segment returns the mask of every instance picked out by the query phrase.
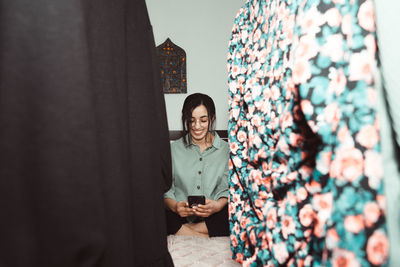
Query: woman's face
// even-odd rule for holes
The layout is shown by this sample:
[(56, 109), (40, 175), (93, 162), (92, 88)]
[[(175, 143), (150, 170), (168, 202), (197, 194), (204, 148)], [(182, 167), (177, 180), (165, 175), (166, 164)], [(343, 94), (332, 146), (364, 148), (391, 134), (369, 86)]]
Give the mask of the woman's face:
[(198, 143), (198, 142), (202, 142), (205, 138), (208, 132), (209, 123), (208, 114), (206, 107), (204, 105), (200, 105), (195, 108), (192, 113), (190, 132), (193, 142)]

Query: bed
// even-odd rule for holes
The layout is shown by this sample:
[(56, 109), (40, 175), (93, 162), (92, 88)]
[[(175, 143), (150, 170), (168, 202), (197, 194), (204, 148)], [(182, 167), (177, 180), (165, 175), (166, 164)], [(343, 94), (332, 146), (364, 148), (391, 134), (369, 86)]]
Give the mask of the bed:
[(240, 264), (231, 259), (231, 254), (229, 242), (229, 237), (219, 237), (205, 238), (201, 237), (179, 236), (170, 235), (168, 238), (168, 248), (176, 267), (236, 267), (241, 266)]

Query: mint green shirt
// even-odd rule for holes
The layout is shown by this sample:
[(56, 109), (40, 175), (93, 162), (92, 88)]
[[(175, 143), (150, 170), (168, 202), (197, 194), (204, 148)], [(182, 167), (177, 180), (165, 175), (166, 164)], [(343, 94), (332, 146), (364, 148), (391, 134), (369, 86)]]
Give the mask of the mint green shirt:
[(164, 196), (164, 198), (170, 198), (179, 201), (187, 201), (187, 196), (192, 195), (204, 195), (207, 199), (217, 200), (222, 197), (228, 197), (228, 166), (229, 148), (228, 143), (223, 140), (215, 132), (215, 137), (212, 146), (206, 149), (201, 153), (198, 145), (192, 143), (185, 145), (182, 138), (171, 143), (172, 166), (173, 180), (171, 188)]

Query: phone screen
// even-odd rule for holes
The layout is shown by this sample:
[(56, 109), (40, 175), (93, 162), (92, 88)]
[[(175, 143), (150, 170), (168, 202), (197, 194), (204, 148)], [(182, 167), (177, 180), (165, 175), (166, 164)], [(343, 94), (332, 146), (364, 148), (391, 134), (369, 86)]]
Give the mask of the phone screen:
[(191, 208), (194, 208), (192, 207), (200, 204), (205, 205), (205, 196), (201, 195), (199, 196), (195, 196), (191, 195), (193, 196), (188, 196), (188, 201), (190, 209)]

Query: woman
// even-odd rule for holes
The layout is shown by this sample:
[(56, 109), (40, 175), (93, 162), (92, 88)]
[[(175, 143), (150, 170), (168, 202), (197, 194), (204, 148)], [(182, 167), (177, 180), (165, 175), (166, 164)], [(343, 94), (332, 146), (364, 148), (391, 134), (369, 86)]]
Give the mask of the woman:
[[(186, 235), (207, 237), (218, 236), (227, 236), (229, 231), (227, 203), (228, 193), (228, 159), (229, 149), (228, 144), (219, 137), (217, 133), (212, 131), (215, 120), (215, 106), (213, 100), (207, 95), (196, 93), (186, 97), (182, 110), (182, 138), (172, 143), (171, 147), (173, 176), (173, 183), (171, 189), (165, 194), (164, 199), (167, 210), (167, 234)], [(187, 200), (189, 195), (205, 195), (205, 205), (200, 204), (191, 208)]]

